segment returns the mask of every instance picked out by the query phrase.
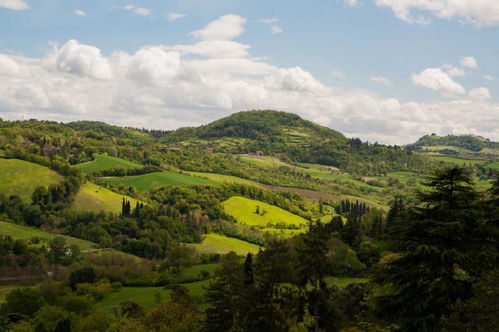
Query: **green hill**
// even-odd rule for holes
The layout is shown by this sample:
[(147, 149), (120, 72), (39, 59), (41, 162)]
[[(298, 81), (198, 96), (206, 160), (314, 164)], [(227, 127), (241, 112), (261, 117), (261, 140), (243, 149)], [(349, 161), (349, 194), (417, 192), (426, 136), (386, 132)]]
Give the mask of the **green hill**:
[(291, 213), (278, 207), (259, 201), (237, 196), (233, 196), (222, 203), (225, 212), (233, 217), (241, 224), (260, 227), (264, 228), (271, 224), (272, 225), (282, 224), (288, 226), (292, 225), (298, 227), (298, 228), (309, 223), (306, 219)]
[(130, 169), (139, 168), (143, 167), (143, 166), (134, 162), (129, 161), (121, 158), (109, 156), (104, 154), (94, 154), (94, 160), (89, 162), (84, 163), (73, 166), (79, 169), (84, 173), (90, 174), (105, 170), (117, 168)]
[(249, 252), (253, 253), (257, 253), (260, 247), (257, 245), (237, 239), (228, 237), (222, 235), (211, 233), (213, 234), (206, 234), (202, 242), (198, 244), (188, 244), (200, 252), (207, 253), (213, 253), (224, 254), (233, 251), (240, 255), (245, 255)]
[(412, 144), (407, 145), (407, 148), (411, 150), (420, 152), (444, 155), (460, 157), (485, 159), (486, 158), (499, 158), (499, 143), (480, 136), (472, 135), (454, 135), (440, 136), (433, 134), (421, 137), (419, 140)]
[(122, 208), (122, 201), (124, 197), (131, 202), (131, 206), (134, 207), (137, 201), (133, 198), (115, 193), (107, 189), (90, 182), (87, 182), (81, 186), (80, 190), (76, 196), (72, 208), (74, 209), (83, 211), (85, 210), (98, 211), (102, 210), (107, 212), (120, 213)]
[(387, 171), (412, 170), (419, 169), (429, 165), (427, 160), (402, 148), (365, 143), (357, 139), (348, 139), (342, 134), (332, 129), (302, 119), (296, 114), (268, 110), (266, 111), (248, 111), (236, 113), (206, 125), (195, 128), (183, 128), (166, 133), (158, 139), (162, 142), (187, 147), (209, 148), (216, 152), (227, 152), (235, 154), (262, 154), (277, 157), (284, 161), (314, 163), (338, 167), (346, 171), (367, 175), (372, 174), (377, 174)]
[(26, 161), (15, 159), (4, 159), (0, 158), (0, 193), (7, 195), (18, 195), (24, 200), (29, 201), (34, 190), (40, 186), (48, 186), (52, 184), (56, 184), (62, 181), (63, 177), (55, 172), (46, 167)]
[(101, 178), (105, 181), (110, 183), (115, 186), (123, 185), (126, 186), (134, 186), (138, 191), (142, 193), (158, 187), (167, 185), (172, 186), (183, 186), (207, 184), (216, 185), (220, 183), (208, 179), (172, 172), (156, 172), (147, 174), (135, 176), (121, 177), (111, 177)]

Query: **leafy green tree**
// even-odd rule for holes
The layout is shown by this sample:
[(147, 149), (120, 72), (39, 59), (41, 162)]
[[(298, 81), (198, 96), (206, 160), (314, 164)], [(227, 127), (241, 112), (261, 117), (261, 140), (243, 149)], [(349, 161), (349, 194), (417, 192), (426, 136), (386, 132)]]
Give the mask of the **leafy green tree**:
[(19, 314), (24, 315), (28, 317), (33, 317), (38, 310), (45, 305), (45, 301), (41, 293), (34, 289), (29, 287), (27, 288), (20, 288), (12, 290), (7, 296), (4, 302), (0, 308), (0, 312), (4, 314)]
[(65, 310), (60, 307), (52, 306), (44, 306), (37, 312), (34, 319), (34, 323), (37, 331), (42, 332), (54, 332), (62, 321), (69, 319), (69, 315)]
[(472, 280), (489, 267), (488, 260), (482, 258), (493, 248), (491, 243), (484, 241), (484, 232), (488, 225), (480, 218), (480, 214), (477, 210), (477, 197), (469, 170), (457, 166), (436, 172), (427, 184), (432, 190), (419, 194), (420, 206), (409, 209), (405, 218), (394, 226), (392, 239), (395, 250), (399, 252), (400, 257), (383, 266), (377, 278), (378, 282), (392, 289), (388, 294), (378, 297), (378, 310), (382, 317), (395, 317), (405, 331), (437, 331), (441, 329), (440, 321), (443, 316), (450, 314), (453, 305), (459, 300), (465, 300), (472, 295), (471, 286)]

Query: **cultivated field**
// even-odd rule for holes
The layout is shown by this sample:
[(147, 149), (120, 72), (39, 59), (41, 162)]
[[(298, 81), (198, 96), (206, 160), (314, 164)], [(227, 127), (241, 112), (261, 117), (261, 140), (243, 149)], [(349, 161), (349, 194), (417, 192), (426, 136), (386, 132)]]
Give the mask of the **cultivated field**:
[(52, 184), (56, 184), (62, 181), (63, 177), (55, 172), (46, 167), (26, 161), (15, 159), (0, 159), (0, 192), (7, 196), (12, 195), (18, 195), (24, 200), (29, 201), (34, 190), (40, 186), (48, 186)]
[(79, 168), (83, 173), (90, 174), (101, 171), (109, 169), (118, 168), (131, 169), (144, 167), (141, 165), (121, 158), (109, 156), (104, 154), (94, 154), (94, 160), (92, 161), (76, 165), (73, 167)]
[(184, 186), (206, 184), (216, 185), (220, 183), (208, 179), (172, 172), (156, 172), (147, 174), (135, 176), (121, 177), (113, 177), (101, 178), (115, 186), (123, 185), (127, 187), (130, 186), (134, 186), (138, 191), (142, 193), (158, 187), (167, 185), (172, 186)]
[(81, 188), (75, 198), (72, 208), (76, 210), (85, 211), (83, 210), (96, 211), (103, 211), (115, 213), (120, 213), (121, 211), (123, 197), (131, 202), (131, 207), (134, 208), (137, 202), (135, 199), (115, 193), (107, 189), (90, 182), (86, 182)]
[(237, 239), (228, 237), (222, 235), (211, 233), (213, 234), (206, 234), (201, 244), (187, 244), (193, 247), (200, 252), (209, 253), (215, 253), (224, 254), (233, 251), (239, 255), (245, 255), (249, 252), (253, 253), (257, 253), (260, 248), (259, 246), (254, 244)]
[(238, 177), (229, 175), (224, 175), (215, 173), (211, 173), (197, 172), (186, 171), (185, 173), (195, 176), (208, 179), (216, 182), (223, 183), (235, 183), (239, 184), (250, 185), (264, 188), (263, 187), (262, 185), (256, 182)]
[(238, 222), (238, 223), (250, 226), (267, 227), (271, 224), (274, 225), (280, 224), (285, 225), (293, 225), (299, 227), (308, 223), (306, 219), (291, 213), (278, 207), (262, 202), (238, 196), (233, 196), (222, 203), (225, 212), (235, 218)]

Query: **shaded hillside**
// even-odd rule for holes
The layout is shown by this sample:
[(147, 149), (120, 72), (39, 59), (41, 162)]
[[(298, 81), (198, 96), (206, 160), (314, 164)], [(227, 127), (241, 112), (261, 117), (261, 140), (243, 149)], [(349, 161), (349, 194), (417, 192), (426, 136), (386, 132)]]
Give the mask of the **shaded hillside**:
[(494, 158), (499, 157), (499, 143), (491, 141), (489, 139), (474, 135), (458, 135), (438, 136), (433, 134), (423, 136), (415, 143), (407, 145), (407, 148), (414, 151), (430, 153), (435, 153), (445, 155), (471, 157)]

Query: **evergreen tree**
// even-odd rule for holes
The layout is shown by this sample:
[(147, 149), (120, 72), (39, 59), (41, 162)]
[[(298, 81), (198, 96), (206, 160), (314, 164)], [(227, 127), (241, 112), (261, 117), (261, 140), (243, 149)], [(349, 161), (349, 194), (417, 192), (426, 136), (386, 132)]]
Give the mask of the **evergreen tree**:
[(404, 331), (423, 331), (428, 332), (441, 330), (440, 322), (442, 317), (449, 314), (453, 305), (459, 300), (469, 298), (471, 294), (471, 281), (486, 267), (480, 257), (490, 249), (490, 243), (483, 242), (482, 224), (476, 209), (477, 192), (473, 189), (471, 176), (468, 170), (460, 167), (453, 167), (436, 173), (427, 184), (433, 190), (419, 194), (420, 206), (411, 208), (401, 222), (394, 225), (393, 235), (394, 247), (400, 254), (399, 258), (383, 266), (376, 280), (390, 289), (386, 294), (377, 298), (379, 314), (383, 317), (397, 317), (398, 323), (402, 325)]

